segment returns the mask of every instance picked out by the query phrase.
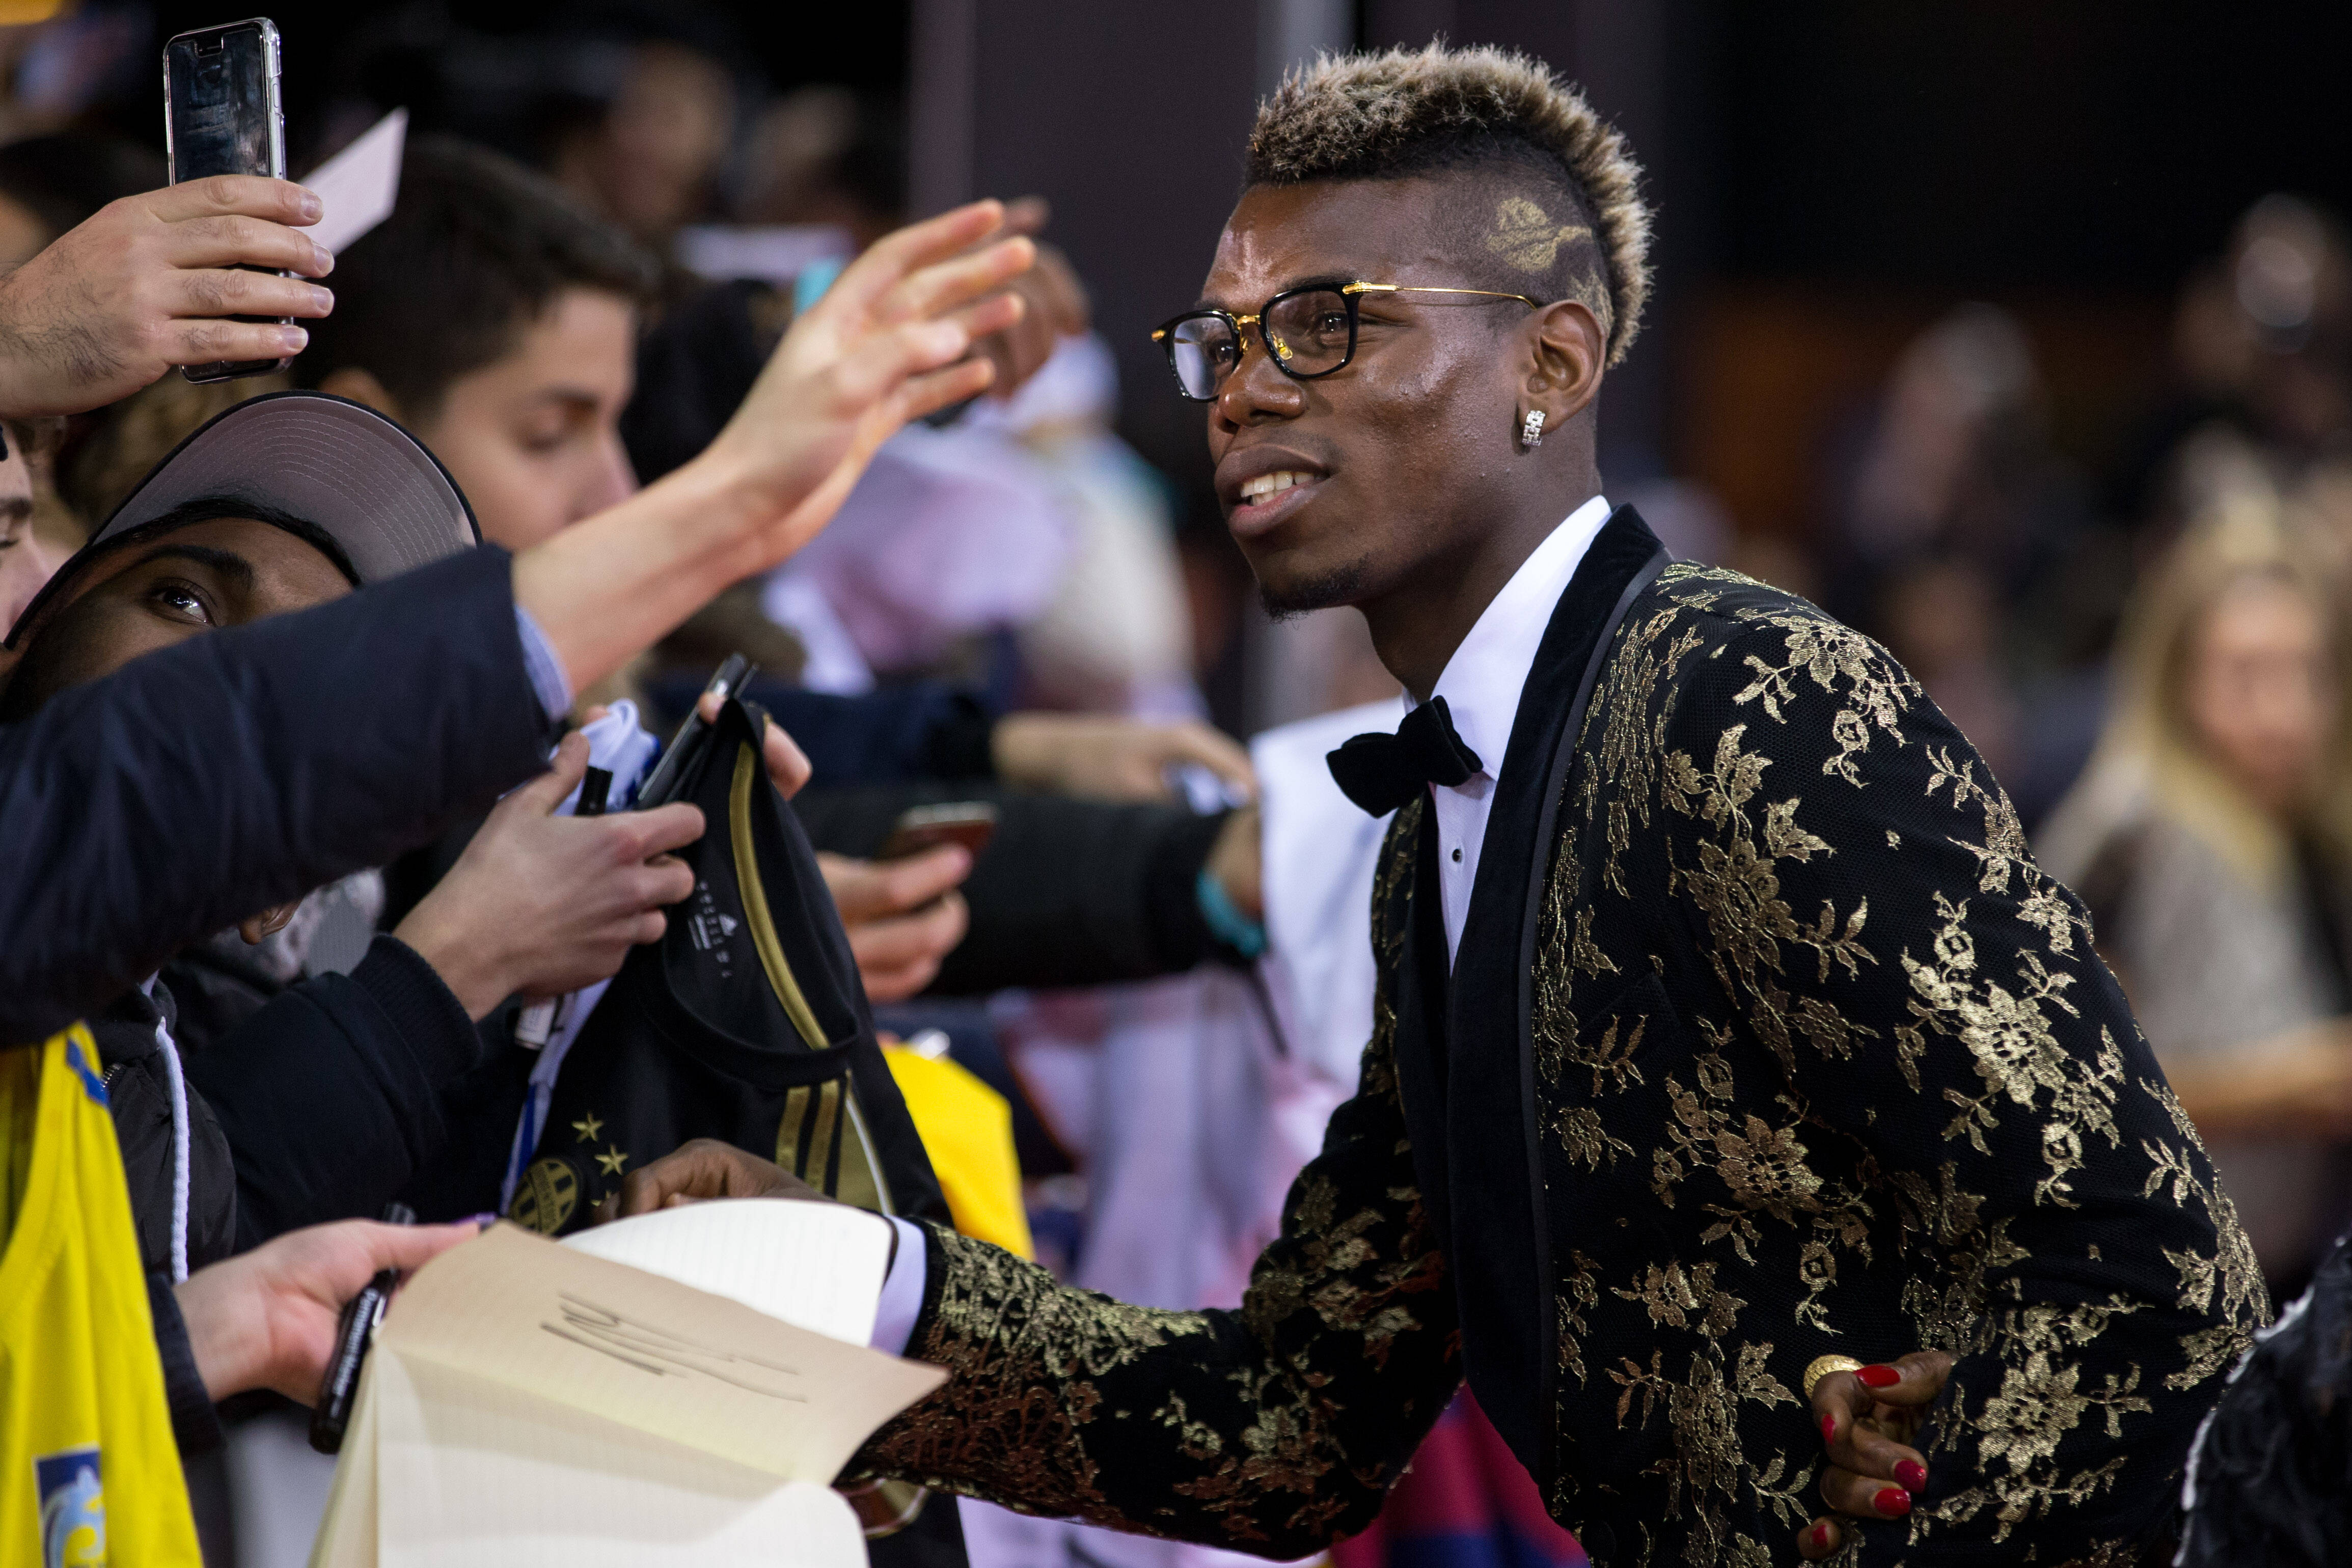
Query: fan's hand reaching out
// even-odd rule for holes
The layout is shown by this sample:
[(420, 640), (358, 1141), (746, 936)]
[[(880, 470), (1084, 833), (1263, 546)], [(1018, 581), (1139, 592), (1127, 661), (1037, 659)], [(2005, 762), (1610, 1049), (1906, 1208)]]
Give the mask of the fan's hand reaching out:
[(907, 422), (985, 391), (995, 372), (985, 355), (969, 355), (976, 339), (1018, 321), (1023, 300), (1004, 286), (1034, 264), (1034, 243), (1017, 235), (971, 247), (1001, 226), (1002, 204), (982, 201), (887, 235), (849, 266), (824, 298), (794, 321), (737, 413), (705, 452), (634, 497), (520, 553), (513, 564), (514, 598), (550, 639), (573, 690), (586, 689), (732, 585), (788, 558), (824, 526), (863, 472), (874, 451)]
[(964, 357), (978, 338), (1007, 329), (1022, 319), (1023, 298), (1004, 287), (1034, 266), (1034, 242), (1014, 234), (965, 253), (975, 241), (1001, 228), (1004, 209), (993, 201), (977, 203), (887, 235), (852, 263), (820, 300), (795, 319), (746, 399), (703, 457), (753, 490), (775, 519), (761, 537), (756, 570), (798, 549), (830, 519), (877, 447), (906, 423), (986, 391), (995, 372), (987, 356)]

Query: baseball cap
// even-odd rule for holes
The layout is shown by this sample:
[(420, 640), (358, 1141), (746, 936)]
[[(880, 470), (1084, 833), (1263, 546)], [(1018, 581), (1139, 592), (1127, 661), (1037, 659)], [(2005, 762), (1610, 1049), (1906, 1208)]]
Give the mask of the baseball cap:
[(209, 420), (156, 465), (74, 556), (64, 561), (10, 627), (5, 645), (11, 647), (83, 566), (121, 539), (195, 501), (250, 502), (265, 518), (272, 512), (305, 521), (334, 542), (363, 586), (437, 560), (479, 543), (480, 532), (463, 494), (432, 454), (397, 423), (364, 404), (318, 392), (294, 391), (263, 395), (237, 404)]

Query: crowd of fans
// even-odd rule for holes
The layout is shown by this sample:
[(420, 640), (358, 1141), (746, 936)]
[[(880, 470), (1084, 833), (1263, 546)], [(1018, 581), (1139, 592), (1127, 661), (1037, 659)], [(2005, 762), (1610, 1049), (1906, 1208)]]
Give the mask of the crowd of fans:
[[(192, 1455), (211, 1447), (220, 1356), (200, 1322), (206, 1266), (403, 1197), (435, 1221), (509, 1207), (516, 1123), (545, 1088), (524, 1008), (593, 991), (691, 887), (670, 856), (705, 826), (689, 806), (582, 819), (562, 807), (611, 734), (670, 732), (729, 653), (758, 662), (748, 694), (779, 721), (767, 760), (806, 825), (882, 1029), (1002, 1096), (1022, 1186), (995, 1234), (1088, 1284), (1169, 1307), (1228, 1302), (1330, 1106), (1348, 1092), (1370, 977), (1357, 929), (1372, 847), (1313, 760), (1394, 689), (1344, 636), (1328, 640), (1276, 710), (1340, 717), (1246, 750), (1206, 724), (1195, 628), (1230, 623), (1224, 580), (1179, 565), (1167, 486), (1113, 434), (1117, 388), (1079, 278), (1043, 242), (1019, 249), (1021, 318), (978, 335), (992, 384), (883, 441), (825, 530), (782, 564), (702, 597), (642, 653), (618, 632), (554, 677), (572, 724), (551, 772), (490, 804), (474, 775), (449, 783), (474, 820), (420, 850), (330, 866), (331, 880), (194, 944), (121, 945), (117, 977), (160, 977), (81, 998), (106, 1057), (143, 1251), (189, 1316), (174, 1406)], [(2352, 1134), (2352, 254), (2333, 214), (2273, 195), (2182, 287), (2166, 384), (2105, 477), (2051, 442), (2031, 338), (1996, 307), (1960, 305), (1905, 349), (1866, 418), (1828, 445), (1804, 587), (1895, 652), (1996, 768), (2045, 863), (2076, 889), (2189, 1116), (2205, 1134), (2280, 1300), (2296, 1294), (2352, 1216), (2342, 1175)], [(321, 153), (397, 100), (417, 107), (394, 213), (323, 271), (257, 199), (210, 261), (292, 266), (330, 287), (283, 375), (195, 385), (131, 352), (76, 396), (19, 397), (0, 431), (0, 624), (11, 627), (0, 718), (16, 724), (158, 647), (338, 601), (375, 574), (340, 525), (199, 494), (140, 511), (177, 450), (274, 392), (327, 393), (396, 423), (433, 455), (488, 543), (529, 553), (692, 478), (782, 363), (776, 346), (908, 215), (895, 106), (841, 88), (768, 94), (720, 38), (646, 12), (523, 43), (463, 34), (438, 10), (362, 34), (310, 147)], [(0, 156), (0, 309), (21, 308), (51, 271), (106, 254), (127, 278), (148, 231), (220, 219), (158, 204), (159, 156), (26, 102)], [(325, 1471), (304, 1472), (282, 1400), (228, 1405), (231, 1461), (191, 1468), (213, 1547), (247, 1564), (306, 1548)], [(1494, 1449), (1467, 1408), (1441, 1427), (1404, 1508), (1480, 1519), (1548, 1562), (1580, 1554), (1491, 1465), (1442, 1459)], [(1133, 1563), (1218, 1555), (964, 1508), (972, 1560)], [(908, 809), (953, 800), (994, 808), (988, 844), (881, 853)], [(1051, 236), (1049, 212), (1015, 203), (986, 237)], [(965, 1547), (919, 1525), (895, 1552), (942, 1563)], [(509, 748), (439, 726), (436, 745)], [(255, 1130), (310, 1117), (310, 1142)]]

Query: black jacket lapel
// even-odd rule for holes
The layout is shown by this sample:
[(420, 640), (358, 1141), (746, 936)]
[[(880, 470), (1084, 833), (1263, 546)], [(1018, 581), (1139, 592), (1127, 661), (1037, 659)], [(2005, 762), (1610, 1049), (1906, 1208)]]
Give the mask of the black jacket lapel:
[(1437, 830), (1427, 802), (1420, 803), (1413, 831), (1412, 875), (1401, 891), (1405, 906), (1391, 913), (1403, 935), (1393, 994), (1396, 1015), (1394, 1047), (1400, 1090), (1417, 1181), (1443, 1250), (1450, 1249), (1452, 1221), (1449, 1198), (1451, 1175), (1446, 1165), (1448, 1090), (1444, 1031), (1449, 988), (1444, 930), (1438, 890)]
[[(1572, 727), (1588, 670), (1646, 569), (1663, 559), (1662, 547), (1632, 507), (1619, 507), (1597, 535), (1554, 609), (1521, 698), (1500, 773), (1447, 999), (1443, 1052), (1446, 1229), (1462, 1322), (1465, 1371), (1481, 1406), (1524, 1466), (1543, 1475), (1549, 1425), (1544, 1396), (1551, 1382), (1550, 1281), (1535, 1136), (1531, 1044), (1527, 1034), (1528, 896), (1548, 872), (1554, 846), (1544, 832), (1554, 761)], [(1433, 919), (1437, 887), (1433, 874), (1420, 883)], [(1419, 1168), (1423, 1133), (1412, 1127)]]

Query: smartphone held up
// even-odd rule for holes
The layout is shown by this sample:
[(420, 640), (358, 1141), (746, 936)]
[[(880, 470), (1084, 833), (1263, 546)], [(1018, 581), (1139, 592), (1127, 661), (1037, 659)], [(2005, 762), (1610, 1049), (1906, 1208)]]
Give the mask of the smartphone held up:
[[(270, 19), (259, 17), (179, 34), (169, 40), (163, 52), (167, 151), (173, 184), (225, 173), (285, 178), (286, 162), (280, 85), (280, 43), (278, 30)], [(291, 359), (215, 362), (183, 367), (182, 375), (193, 382), (215, 382), (284, 370)], [(242, 316), (238, 320), (257, 321), (270, 319)]]

